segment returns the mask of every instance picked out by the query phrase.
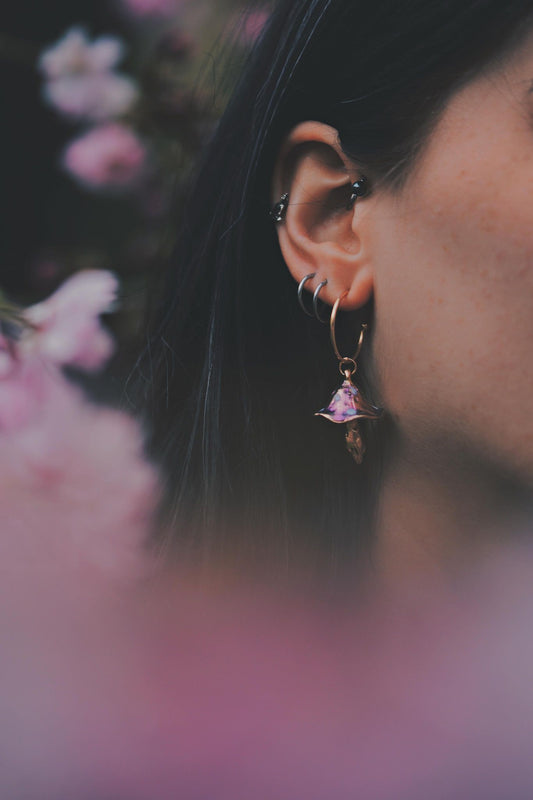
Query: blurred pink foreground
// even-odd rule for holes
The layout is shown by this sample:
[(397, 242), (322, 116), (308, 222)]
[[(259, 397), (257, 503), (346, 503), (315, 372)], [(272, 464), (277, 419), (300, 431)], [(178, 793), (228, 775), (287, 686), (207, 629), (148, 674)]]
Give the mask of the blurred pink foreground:
[(200, 580), (192, 570), (163, 568), (146, 547), (158, 498), (156, 473), (142, 458), (142, 437), (135, 422), (121, 413), (91, 406), (61, 373), (64, 364), (96, 369), (111, 352), (111, 341), (98, 322), (98, 314), (110, 308), (116, 289), (114, 279), (105, 273), (84, 273), (47, 301), (25, 312), (27, 324), (14, 339), (4, 339), (0, 363), (0, 495), (2, 575), (0, 689), (0, 798), (32, 800), (153, 800), (171, 798), (218, 800), (355, 800), (436, 800), (447, 798), (532, 798), (531, 737), (533, 722), (531, 615), (533, 611), (533, 554), (529, 548), (505, 552), (452, 588), (436, 590), (421, 586), (378, 597), (311, 598), (309, 590), (271, 588), (258, 581), (237, 582), (220, 573)]

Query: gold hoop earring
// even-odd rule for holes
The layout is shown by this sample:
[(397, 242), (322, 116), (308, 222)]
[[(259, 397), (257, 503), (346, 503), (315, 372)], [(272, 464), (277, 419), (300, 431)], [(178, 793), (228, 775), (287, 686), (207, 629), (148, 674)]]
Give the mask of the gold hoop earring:
[(383, 410), (371, 404), (363, 398), (359, 390), (352, 381), (352, 377), (357, 370), (357, 360), (361, 351), (368, 326), (363, 324), (361, 330), (356, 351), (353, 356), (342, 356), (338, 347), (335, 328), (337, 313), (341, 302), (348, 295), (347, 291), (336, 300), (331, 312), (330, 323), (330, 334), (332, 346), (339, 363), (339, 369), (344, 380), (340, 388), (333, 393), (329, 406), (318, 411), (314, 416), (321, 416), (332, 422), (347, 425), (345, 436), (347, 448), (358, 465), (362, 463), (365, 450), (365, 446), (359, 428), (359, 420), (364, 419), (376, 420), (381, 417)]

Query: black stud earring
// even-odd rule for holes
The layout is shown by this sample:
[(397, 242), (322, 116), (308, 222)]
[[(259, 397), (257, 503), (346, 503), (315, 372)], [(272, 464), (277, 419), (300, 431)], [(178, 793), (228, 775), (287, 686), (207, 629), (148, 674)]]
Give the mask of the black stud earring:
[(285, 192), (282, 196), (278, 202), (274, 205), (270, 211), (270, 216), (272, 220), (276, 223), (282, 222), (284, 220), (288, 206), (289, 194)]
[(348, 210), (352, 209), (357, 199), (365, 196), (369, 194), (370, 190), (369, 182), (367, 178), (361, 175), (361, 178), (352, 183), (351, 187), (352, 189), (352, 193), (347, 206)]

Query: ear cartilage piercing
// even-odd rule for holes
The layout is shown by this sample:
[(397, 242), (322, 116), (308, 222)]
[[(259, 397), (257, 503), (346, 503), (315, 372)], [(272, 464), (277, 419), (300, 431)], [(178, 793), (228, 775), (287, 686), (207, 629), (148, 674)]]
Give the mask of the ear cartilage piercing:
[(313, 318), (314, 314), (306, 309), (304, 302), (303, 297), (303, 292), (306, 282), (316, 276), (316, 273), (310, 273), (303, 278), (300, 282), (298, 288), (298, 301), (302, 310), (309, 316)]
[(357, 199), (369, 194), (370, 188), (369, 181), (365, 176), (361, 176), (361, 178), (352, 183), (352, 193), (347, 206), (348, 209), (351, 209), (355, 203)]
[(289, 194), (285, 192), (280, 199), (272, 208), (270, 212), (270, 216), (272, 220), (276, 223), (282, 222), (285, 218), (288, 206)]
[(364, 419), (376, 420), (382, 416), (382, 409), (374, 406), (364, 399), (359, 390), (352, 381), (352, 375), (357, 371), (357, 359), (360, 353), (367, 328), (366, 323), (362, 326), (356, 351), (353, 356), (343, 357), (338, 348), (335, 329), (336, 317), (340, 303), (347, 294), (347, 292), (337, 299), (332, 310), (330, 320), (330, 330), (331, 342), (336, 356), (339, 362), (339, 370), (344, 377), (344, 381), (339, 389), (333, 393), (329, 406), (317, 411), (315, 416), (321, 416), (332, 422), (347, 425), (345, 436), (347, 449), (358, 464), (362, 463), (365, 447), (359, 428), (359, 420)]
[(324, 324), (328, 324), (328, 319), (323, 319), (320, 315), (318, 307), (319, 296), (320, 292), (324, 286), (329, 282), (325, 279), (321, 281), (315, 290), (313, 296), (313, 307), (315, 316), (318, 321)]

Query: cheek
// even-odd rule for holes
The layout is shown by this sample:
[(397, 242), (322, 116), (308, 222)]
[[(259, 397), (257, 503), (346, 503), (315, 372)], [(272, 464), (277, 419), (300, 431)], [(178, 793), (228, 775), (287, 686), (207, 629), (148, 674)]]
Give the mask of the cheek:
[(500, 446), (503, 428), (513, 454), (512, 443), (531, 452), (533, 433), (529, 412), (533, 381), (530, 366), (533, 347), (533, 220), (531, 191), (521, 178), (513, 189), (504, 193), (496, 181), (485, 180), (486, 170), (474, 174), (456, 163), (454, 173), (448, 167), (447, 180), (437, 175), (417, 193), (417, 203), (393, 209), (375, 241), (380, 264), (376, 277), (376, 315), (375, 350), (384, 402), (411, 439), (455, 433), (489, 449)]

